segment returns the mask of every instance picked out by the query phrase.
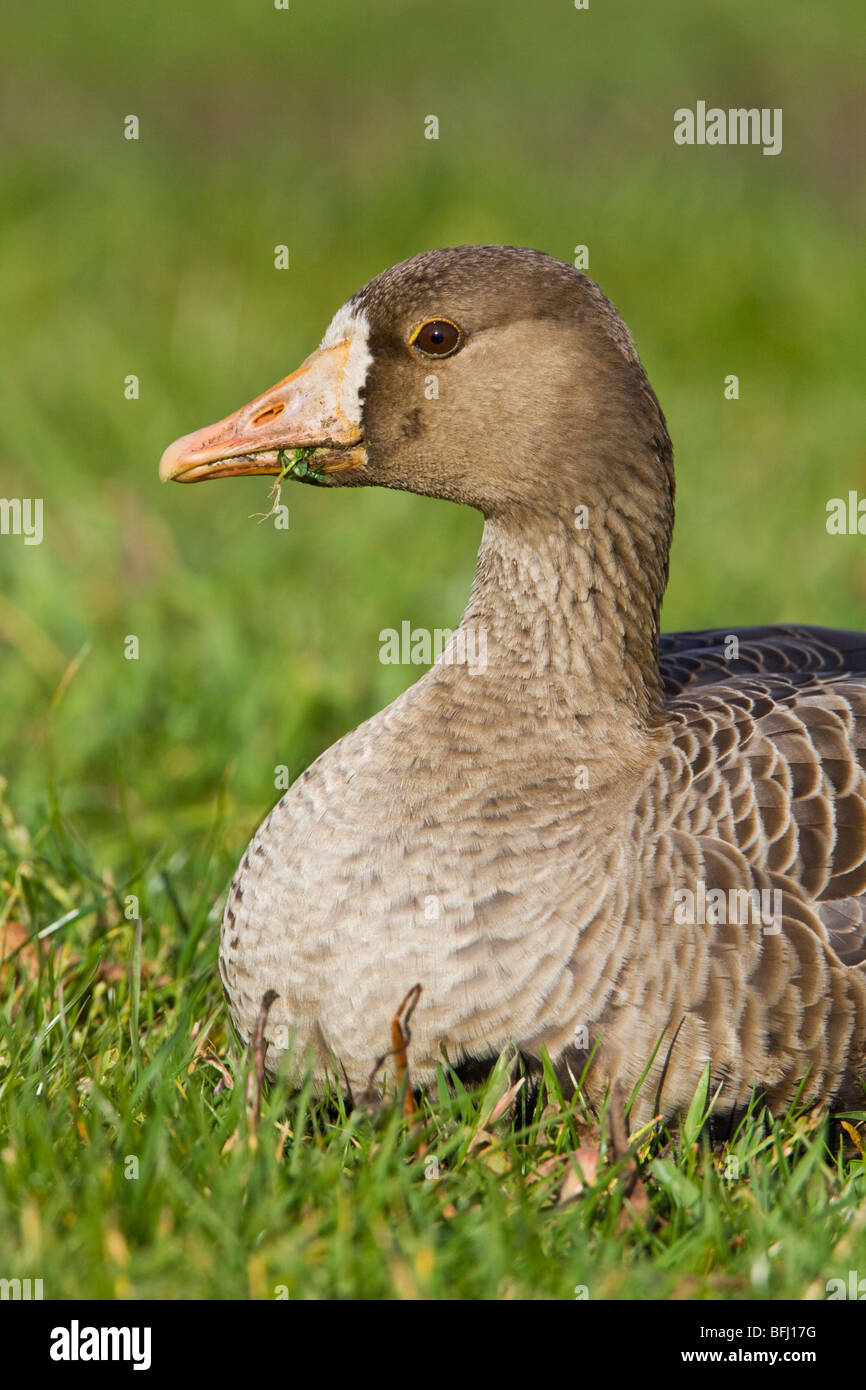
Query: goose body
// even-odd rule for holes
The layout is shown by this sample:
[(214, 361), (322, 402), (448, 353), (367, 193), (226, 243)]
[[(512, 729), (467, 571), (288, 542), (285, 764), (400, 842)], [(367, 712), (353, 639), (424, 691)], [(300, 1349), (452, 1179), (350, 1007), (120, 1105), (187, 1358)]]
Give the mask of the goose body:
[(412, 984), (424, 989), (413, 1018), (410, 1063), (415, 1084), (430, 1082), (444, 1047), (455, 1064), (484, 1064), (512, 1041), (532, 1064), (547, 1050), (564, 1079), (585, 1076), (585, 1092), (598, 1102), (613, 1081), (630, 1092), (651, 1062), (632, 1120), (682, 1111), (709, 1061), (722, 1112), (742, 1109), (756, 1091), (776, 1110), (793, 1099), (862, 1104), (866, 1059), (866, 636), (803, 626), (658, 635), (673, 515), (673, 459), (664, 419), (624, 324), (595, 285), (569, 266), (536, 252), (504, 247), (467, 247), (423, 254), (377, 277), (338, 311), (320, 347), (297, 372), (223, 422), (181, 439), (164, 454), (161, 475), (184, 480), (285, 470), (286, 450), (302, 450), (299, 477), (323, 486), (385, 485), (472, 504), (486, 516), (474, 587), (460, 626), (440, 660), (394, 703), (329, 748), (294, 784), (255, 833), (231, 887), (222, 928), (220, 970), (232, 1017), (243, 1039), (251, 1036), (265, 991), (278, 995), (267, 1020), (268, 1068), (275, 1072), (285, 1052), (362, 1092), (388, 1041), (390, 1018)]

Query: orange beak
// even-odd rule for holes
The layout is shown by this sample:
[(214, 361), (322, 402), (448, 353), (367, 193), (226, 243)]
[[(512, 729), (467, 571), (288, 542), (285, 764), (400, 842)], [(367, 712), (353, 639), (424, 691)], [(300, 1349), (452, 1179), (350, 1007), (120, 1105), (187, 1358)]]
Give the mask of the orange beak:
[(302, 450), (303, 474), (321, 475), (365, 467), (365, 458), (356, 387), (347, 381), (347, 368), (351, 344), (345, 341), (315, 352), (291, 375), (225, 419), (176, 440), (162, 455), (158, 472), (162, 481), (195, 482), (209, 478), (283, 473), (291, 470), (291, 451)]

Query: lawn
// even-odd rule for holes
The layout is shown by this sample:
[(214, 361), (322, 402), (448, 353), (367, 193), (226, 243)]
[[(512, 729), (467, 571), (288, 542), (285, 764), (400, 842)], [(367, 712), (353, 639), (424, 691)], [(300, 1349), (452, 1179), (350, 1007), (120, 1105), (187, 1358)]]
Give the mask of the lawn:
[[(267, 479), (185, 489), (158, 485), (158, 455), (173, 437), (226, 414), (298, 366), (345, 297), (385, 266), (430, 246), (489, 241), (535, 246), (568, 260), (585, 244), (592, 273), (626, 318), (668, 418), (678, 466), (678, 516), (665, 628), (787, 621), (864, 627), (865, 539), (827, 534), (827, 501), (866, 488), (862, 137), (865, 33), (855, 0), (821, 11), (778, 1), (573, 7), (565, 0), (487, 4), (293, 0), (289, 11), (222, 0), (42, 10), (10, 0), (3, 23), (9, 73), (0, 101), (4, 154), (0, 177), (0, 495), (44, 500), (43, 544), (0, 535), (0, 698), (3, 710), (0, 863), (0, 1277), (43, 1277), (46, 1297), (344, 1297), (589, 1298), (825, 1298), (827, 1280), (866, 1268), (866, 1161), (841, 1157), (820, 1116), (791, 1116), (768, 1128), (756, 1117), (715, 1154), (699, 1134), (700, 1100), (685, 1133), (641, 1139), (639, 1183), (612, 1169), (601, 1132), (560, 1095), (552, 1079), (491, 1119), (510, 1083), (507, 1060), (483, 1090), (468, 1095), (444, 1077), (411, 1126), (394, 1107), (350, 1114), (271, 1085), (255, 1133), (246, 1107), (248, 1060), (232, 1037), (215, 967), (222, 900), (251, 830), (276, 798), (275, 767), (296, 776), (321, 750), (400, 692), (419, 671), (377, 661), (382, 628), (454, 626), (469, 592), (481, 519), (474, 513), (405, 494), (284, 487), (289, 530), (270, 523)], [(673, 110), (696, 103), (784, 108), (783, 151), (675, 146)], [(428, 114), (439, 115), (439, 140), (424, 139)], [(289, 269), (274, 268), (277, 245), (289, 247)], [(729, 374), (739, 377), (739, 399), (724, 397)]]

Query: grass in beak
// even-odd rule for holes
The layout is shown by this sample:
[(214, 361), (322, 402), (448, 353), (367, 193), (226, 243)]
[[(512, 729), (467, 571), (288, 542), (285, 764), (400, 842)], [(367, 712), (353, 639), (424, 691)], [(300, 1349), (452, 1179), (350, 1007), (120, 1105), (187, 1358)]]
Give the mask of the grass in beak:
[(281, 484), (287, 476), (302, 478), (309, 477), (313, 473), (308, 460), (316, 451), (316, 446), (308, 446), (289, 450), (278, 450), (278, 461), (282, 470), (277, 479), (277, 485)]
[(277, 458), (281, 471), (274, 479), (269, 495), (272, 500), (271, 510), (264, 514), (257, 514), (260, 523), (275, 514), (280, 504), (282, 483), (289, 477), (307, 479), (311, 482), (323, 485), (310, 465), (309, 460), (317, 451), (317, 446), (306, 446), (293, 449), (278, 451)]

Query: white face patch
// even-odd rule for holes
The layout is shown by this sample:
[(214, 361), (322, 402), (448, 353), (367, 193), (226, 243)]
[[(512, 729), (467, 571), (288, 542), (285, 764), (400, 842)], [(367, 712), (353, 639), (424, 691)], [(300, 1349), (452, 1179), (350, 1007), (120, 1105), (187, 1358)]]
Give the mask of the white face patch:
[(343, 415), (353, 423), (360, 426), (362, 417), (361, 394), (366, 385), (367, 373), (373, 357), (368, 348), (369, 321), (364, 310), (352, 305), (351, 301), (343, 305), (335, 314), (320, 344), (321, 349), (331, 348), (348, 341), (349, 352), (340, 386), (339, 407)]

